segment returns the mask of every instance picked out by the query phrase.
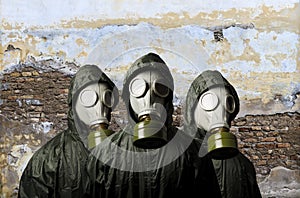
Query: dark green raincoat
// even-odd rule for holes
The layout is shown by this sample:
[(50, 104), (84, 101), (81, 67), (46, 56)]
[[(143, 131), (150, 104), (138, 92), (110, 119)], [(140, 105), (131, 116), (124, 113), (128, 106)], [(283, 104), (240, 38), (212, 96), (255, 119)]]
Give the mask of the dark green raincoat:
[(20, 181), (18, 197), (23, 198), (27, 197), (30, 198), (39, 197), (43, 198), (48, 197), (85, 197), (86, 189), (88, 189), (88, 179), (85, 168), (86, 162), (89, 152), (85, 144), (88, 134), (88, 128), (81, 123), (76, 114), (72, 109), (72, 104), (80, 90), (91, 83), (98, 82), (105, 82), (113, 89), (115, 87), (112, 81), (95, 65), (87, 65), (80, 68), (76, 75), (72, 78), (69, 90), (68, 101), (69, 106), (68, 117), (68, 127), (65, 131), (61, 132), (35, 152), (24, 171)]
[[(193, 142), (193, 138), (172, 126), (172, 120), (173, 106), (172, 102), (173, 94), (173, 78), (167, 66), (161, 58), (157, 54), (150, 53), (137, 60), (130, 68), (127, 73), (124, 83), (122, 97), (127, 107), (129, 114), (129, 123), (124, 129), (108, 138), (94, 149), (88, 161), (88, 171), (92, 184), (91, 193), (93, 197), (120, 197), (135, 198), (192, 197), (194, 194), (193, 190), (195, 179), (195, 170), (193, 165), (194, 159), (194, 155), (197, 154), (196, 146)], [(163, 147), (156, 149), (145, 149), (139, 148), (133, 145), (133, 128), (137, 120), (137, 115), (132, 111), (129, 100), (129, 91), (128, 85), (131, 79), (138, 73), (150, 69), (154, 69), (160, 71), (171, 84), (171, 91), (167, 99), (166, 107), (168, 114), (165, 124), (168, 130), (168, 143)], [(196, 197), (205, 196), (197, 194)], [(208, 191), (212, 189), (202, 189)]]
[[(219, 185), (219, 190), (223, 198), (243, 198), (247, 197), (252, 198), (261, 197), (258, 185), (256, 179), (256, 173), (253, 165), (247, 157), (240, 153), (238, 155), (232, 158), (224, 160), (212, 160), (214, 168), (215, 175), (217, 178)], [(202, 93), (203, 93), (213, 86), (224, 86), (233, 96), (235, 100), (236, 107), (235, 111), (231, 114), (230, 120), (233, 120), (239, 112), (239, 99), (237, 94), (233, 86), (222, 76), (220, 72), (207, 70), (202, 73), (195, 79), (191, 85), (187, 95), (186, 101), (185, 124), (186, 131), (197, 131), (195, 138), (199, 144), (199, 149), (205, 136), (206, 132), (202, 129), (197, 128), (194, 118), (194, 111), (197, 104), (198, 100)], [(203, 170), (202, 165), (196, 165), (199, 173)], [(196, 177), (197, 183), (199, 179), (201, 182), (201, 173)], [(205, 156), (206, 159), (209, 156)], [(200, 184), (196, 184), (196, 187)]]

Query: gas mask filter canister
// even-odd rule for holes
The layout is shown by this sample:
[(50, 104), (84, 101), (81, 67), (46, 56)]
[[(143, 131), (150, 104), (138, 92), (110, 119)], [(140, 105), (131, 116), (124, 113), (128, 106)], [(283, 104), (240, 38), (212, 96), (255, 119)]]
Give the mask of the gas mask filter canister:
[(238, 153), (237, 145), (237, 141), (236, 136), (229, 132), (230, 124), (231, 120), (230, 119), (235, 110), (235, 104), (234, 97), (230, 94), (228, 90), (223, 87), (214, 87), (203, 93), (200, 97), (194, 113), (195, 115), (195, 121), (198, 128), (202, 128), (207, 131), (208, 139), (208, 153), (212, 158), (217, 159), (226, 159), (230, 158), (234, 156)]
[(166, 98), (169, 94), (170, 90), (167, 84), (162, 75), (157, 71), (144, 71), (131, 80), (129, 86), (130, 100), (130, 104), (134, 112), (137, 116), (138, 121), (134, 128), (133, 144), (138, 147), (148, 149), (152, 149), (161, 147), (167, 143), (167, 130), (165, 124), (167, 114), (164, 106)]

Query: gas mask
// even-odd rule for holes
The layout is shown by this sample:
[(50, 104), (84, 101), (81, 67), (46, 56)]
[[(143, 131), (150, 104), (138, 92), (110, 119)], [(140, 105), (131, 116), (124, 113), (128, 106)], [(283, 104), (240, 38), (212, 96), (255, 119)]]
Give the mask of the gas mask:
[(225, 87), (218, 86), (211, 88), (200, 96), (198, 103), (195, 109), (194, 116), (197, 127), (204, 129), (208, 133), (206, 136), (208, 135), (208, 153), (215, 159), (225, 159), (230, 158), (234, 156), (238, 153), (237, 144), (237, 140), (235, 136), (231, 133), (229, 131), (231, 119), (231, 116), (235, 111), (236, 106), (234, 98), (230, 93)]
[(138, 147), (145, 148), (159, 148), (167, 143), (167, 131), (165, 123), (167, 117), (167, 113), (164, 105), (166, 101), (167, 96), (169, 95), (170, 91), (168, 84), (164, 77), (160, 72), (155, 70), (149, 71), (144, 71), (136, 75), (129, 83), (130, 103), (132, 109), (137, 116), (138, 123), (134, 126), (134, 137), (133, 144)]
[(87, 126), (89, 130), (88, 141), (88, 148), (91, 149), (97, 145), (101, 142), (107, 137), (114, 132), (108, 129), (110, 118), (110, 114), (115, 101), (113, 93), (106, 83), (94, 83), (87, 86), (80, 91), (77, 98), (75, 106), (75, 110), (77, 114), (79, 119)]

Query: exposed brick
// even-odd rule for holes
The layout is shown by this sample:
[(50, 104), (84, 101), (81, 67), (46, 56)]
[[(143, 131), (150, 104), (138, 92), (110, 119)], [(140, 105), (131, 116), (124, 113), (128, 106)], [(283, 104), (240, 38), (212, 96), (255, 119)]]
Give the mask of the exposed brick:
[(252, 158), (254, 160), (258, 160), (259, 158), (257, 155), (253, 155)]
[(27, 77), (28, 76), (32, 76), (32, 73), (30, 72), (22, 72), (22, 74), (21, 72), (22, 76)]
[(18, 72), (13, 72), (9, 74), (11, 75), (9, 76), (14, 77), (18, 77), (22, 75)]
[(19, 97), (17, 96), (13, 96), (15, 95), (11, 96), (8, 96), (7, 99), (10, 100), (15, 100)]
[(249, 132), (250, 130), (250, 129), (245, 127), (241, 127), (240, 129), (239, 127), (239, 132)]
[(61, 94), (68, 94), (69, 90), (70, 89), (60, 89), (59, 92)]
[(277, 147), (280, 148), (289, 148), (291, 146), (290, 143), (277, 143)]
[(262, 130), (265, 131), (270, 131), (271, 130), (269, 126), (262, 126)]
[(27, 82), (31, 82), (35, 81), (35, 78), (26, 78), (25, 81)]
[[(8, 116), (9, 119), (24, 123), (28, 125), (33, 124), (39, 124), (46, 121), (53, 122), (53, 130), (45, 135), (48, 137), (53, 136), (67, 126), (67, 109), (68, 111), (67, 98), (68, 90), (71, 78), (58, 72), (42, 72), (30, 67), (26, 67), (19, 72), (17, 71), (3, 75), (8, 88), (0, 93), (4, 103), (1, 106), (1, 113)], [(239, 150), (253, 162), (258, 174), (267, 175), (272, 167), (281, 165), (289, 168), (300, 169), (300, 164), (295, 163), (300, 159), (298, 152), (300, 148), (299, 141), (299, 125), (300, 115), (297, 113), (280, 113), (273, 115), (250, 115), (234, 120), (230, 131), (237, 135)], [(126, 114), (126, 107), (124, 111), (120, 108), (112, 113), (113, 120), (112, 127), (115, 130), (119, 130), (118, 120), (122, 119)], [(23, 137), (16, 136), (16, 141), (21, 141), (22, 144), (41, 145), (41, 140), (35, 139), (28, 135), (28, 140)], [(174, 125), (178, 126), (183, 118), (181, 108), (177, 108), (174, 112)], [(10, 139), (0, 139), (0, 144), (1, 152), (9, 152), (10, 143)], [(27, 100), (38, 100), (42, 102), (38, 105), (24, 102)], [(1, 143), (2, 140), (7, 140), (9, 144), (5, 146)], [(27, 76), (22, 76), (22, 72), (29, 72), (32, 74)], [(20, 107), (16, 101), (18, 99), (24, 104)]]
[(35, 76), (39, 76), (39, 73), (36, 71), (32, 71), (32, 75)]
[(258, 131), (259, 131), (263, 128), (260, 126), (253, 126), (252, 125), (251, 130)]
[(259, 148), (264, 148), (271, 149), (276, 147), (275, 143), (269, 143), (265, 142), (267, 143), (260, 143), (256, 144), (256, 147)]
[(257, 132), (256, 135), (256, 136), (260, 136), (258, 137), (265, 135), (261, 132)]
[(292, 160), (299, 160), (300, 158), (300, 156), (298, 155), (291, 155), (290, 158)]
[(265, 160), (259, 160), (259, 162), (258, 160), (256, 164), (259, 166), (266, 165), (267, 163), (267, 161)]
[(257, 139), (253, 138), (248, 138), (243, 140), (245, 141), (243, 142), (257, 142)]
[(262, 159), (270, 159), (272, 157), (269, 155), (264, 155), (263, 154)]
[(17, 83), (21, 83), (25, 82), (25, 78), (19, 78), (16, 80)]
[(267, 138), (263, 138), (259, 141), (266, 142), (273, 142), (277, 139), (274, 137), (265, 137)]
[(35, 97), (32, 95), (24, 95), (20, 97), (23, 99), (33, 99)]

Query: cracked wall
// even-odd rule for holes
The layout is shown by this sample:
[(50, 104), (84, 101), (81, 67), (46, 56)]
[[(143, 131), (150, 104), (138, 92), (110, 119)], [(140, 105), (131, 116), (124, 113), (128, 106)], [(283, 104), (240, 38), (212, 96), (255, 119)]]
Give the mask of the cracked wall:
[[(103, 1), (89, 0), (84, 2), (51, 0), (41, 1), (35, 0), (31, 2), (12, 0), (0, 2), (1, 13), (0, 74), (1, 78), (0, 111), (3, 123), (1, 130), (6, 139), (12, 145), (2, 144), (1, 167), (3, 175), (2, 184), (7, 182), (13, 185), (3, 187), (7, 192), (12, 193), (23, 166), (35, 150), (64, 127), (64, 123), (54, 117), (64, 118), (63, 107), (56, 109), (43, 109), (44, 100), (54, 94), (56, 98), (50, 105), (61, 100), (62, 105), (68, 79), (84, 64), (96, 64), (110, 76), (121, 91), (124, 74), (134, 60), (142, 55), (151, 51), (160, 54), (169, 66), (175, 80), (175, 91), (174, 104), (181, 107), (184, 103), (186, 91), (193, 79), (201, 72), (207, 69), (217, 69), (235, 86), (241, 101), (241, 110), (235, 123), (234, 132), (241, 134), (240, 139), (243, 143), (240, 147), (256, 166), (263, 178), (276, 164), (295, 169), (294, 161), (299, 159), (299, 147), (291, 141), (299, 136), (300, 78), (299, 72), (300, 68), (299, 36), (300, 30), (300, 8), (298, 0), (257, 0), (244, 2), (230, 1), (218, 1), (192, 0), (183, 4), (178, 0), (174, 1), (128, 0)], [(118, 124), (123, 123), (122, 111), (114, 115)], [(65, 86), (53, 89), (51, 81), (65, 84)], [(31, 91), (22, 92), (24, 84), (30, 84)], [(174, 115), (179, 125), (181, 112)], [(48, 95), (36, 88), (51, 90)], [(266, 120), (264, 124), (259, 124), (258, 119)], [(24, 134), (19, 134), (20, 127), (25, 130)], [(295, 136), (288, 136), (289, 132), (294, 132)], [(266, 125), (274, 126), (267, 131)], [(280, 120), (286, 121), (278, 124)], [(34, 67), (31, 71), (30, 66)]]

